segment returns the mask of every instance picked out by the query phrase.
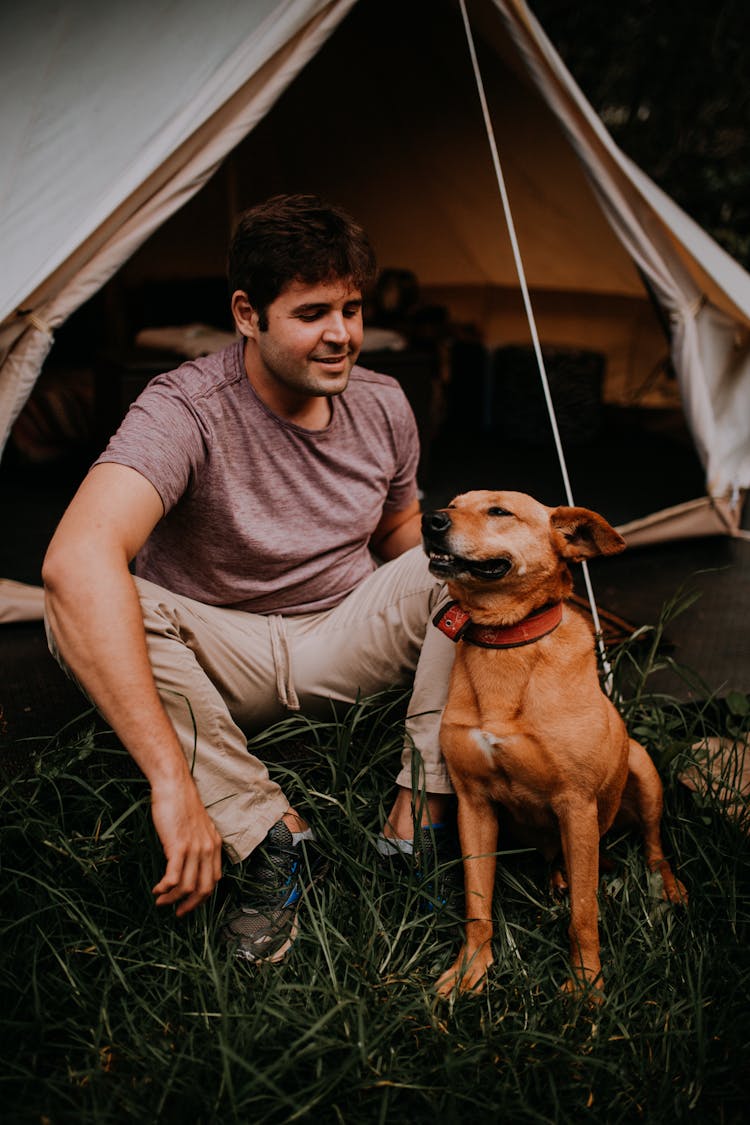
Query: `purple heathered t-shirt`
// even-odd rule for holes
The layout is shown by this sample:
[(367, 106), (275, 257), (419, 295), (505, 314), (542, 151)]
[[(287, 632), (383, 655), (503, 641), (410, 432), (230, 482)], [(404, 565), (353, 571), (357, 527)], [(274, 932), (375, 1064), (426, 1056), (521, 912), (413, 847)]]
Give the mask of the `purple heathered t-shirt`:
[(152, 380), (133, 405), (97, 463), (112, 462), (135, 468), (156, 487), (166, 511), (136, 559), (136, 574), (204, 603), (263, 613), (299, 614), (334, 607), (374, 569), (367, 542), (384, 512), (402, 510), (415, 499), (418, 438), (413, 413), (399, 384), (394, 379), (355, 366), (345, 393), (332, 399), (332, 418), (326, 430), (310, 431), (279, 419), (258, 399), (245, 373), (241, 341), (220, 352), (183, 365)]

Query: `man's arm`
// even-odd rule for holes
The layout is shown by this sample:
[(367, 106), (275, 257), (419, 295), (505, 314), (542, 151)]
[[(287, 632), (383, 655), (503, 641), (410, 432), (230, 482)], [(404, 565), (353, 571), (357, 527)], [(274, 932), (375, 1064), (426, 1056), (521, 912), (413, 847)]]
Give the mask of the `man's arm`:
[(178, 902), (177, 915), (185, 914), (206, 899), (221, 875), (221, 840), (200, 799), (174, 729), (159, 698), (149, 662), (138, 594), (128, 566), (164, 513), (158, 491), (138, 471), (115, 464), (101, 464), (89, 473), (64, 515), (48, 549), (43, 568), (48, 620), (62, 658), (136, 761), (151, 785), (153, 820), (167, 859), (165, 874), (153, 890), (158, 906)]
[(407, 508), (396, 512), (384, 512), (370, 540), (370, 548), (383, 562), (394, 559), (409, 549), (421, 543), (421, 519), (419, 501), (415, 500)]

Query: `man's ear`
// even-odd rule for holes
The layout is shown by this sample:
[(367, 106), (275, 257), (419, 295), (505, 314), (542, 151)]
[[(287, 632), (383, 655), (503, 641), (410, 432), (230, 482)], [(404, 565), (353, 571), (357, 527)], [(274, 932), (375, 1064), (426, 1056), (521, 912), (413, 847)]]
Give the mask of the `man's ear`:
[(245, 337), (255, 337), (258, 331), (258, 317), (245, 292), (237, 289), (232, 295), (230, 304), (236, 327), (239, 333)]
[(583, 508), (562, 506), (551, 510), (550, 519), (553, 544), (561, 556), (576, 562), (599, 555), (607, 555), (621, 552), (626, 546), (625, 540), (605, 519), (593, 511)]

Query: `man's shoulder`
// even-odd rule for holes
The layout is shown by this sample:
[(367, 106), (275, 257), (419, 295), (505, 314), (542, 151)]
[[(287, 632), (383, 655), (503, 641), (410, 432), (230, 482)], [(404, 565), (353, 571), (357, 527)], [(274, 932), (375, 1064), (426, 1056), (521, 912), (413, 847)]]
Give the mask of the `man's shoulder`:
[(415, 425), (413, 412), (408, 398), (400, 382), (392, 376), (357, 365), (353, 368), (347, 389), (343, 396), (346, 411), (360, 428), (380, 431), (384, 429), (393, 435), (400, 435), (410, 442)]
[(243, 372), (241, 357), (241, 341), (212, 354), (187, 360), (177, 367), (156, 376), (149, 384), (149, 389), (161, 389), (175, 396), (195, 402), (205, 399), (242, 380)]
[(402, 386), (396, 378), (358, 364), (353, 367), (350, 377), (350, 385), (356, 388), (360, 388), (366, 392), (368, 388), (376, 393), (381, 389), (403, 394)]

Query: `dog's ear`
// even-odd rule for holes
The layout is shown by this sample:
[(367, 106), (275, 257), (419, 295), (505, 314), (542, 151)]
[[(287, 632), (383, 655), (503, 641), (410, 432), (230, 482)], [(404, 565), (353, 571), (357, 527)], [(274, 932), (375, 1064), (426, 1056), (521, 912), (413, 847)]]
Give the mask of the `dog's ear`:
[(552, 510), (550, 516), (553, 543), (561, 556), (576, 562), (599, 555), (607, 555), (617, 553), (625, 549), (626, 543), (622, 537), (603, 517), (592, 511), (584, 508), (562, 506)]

